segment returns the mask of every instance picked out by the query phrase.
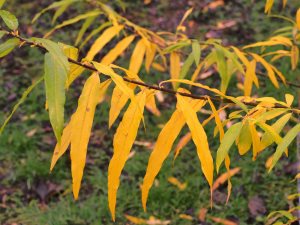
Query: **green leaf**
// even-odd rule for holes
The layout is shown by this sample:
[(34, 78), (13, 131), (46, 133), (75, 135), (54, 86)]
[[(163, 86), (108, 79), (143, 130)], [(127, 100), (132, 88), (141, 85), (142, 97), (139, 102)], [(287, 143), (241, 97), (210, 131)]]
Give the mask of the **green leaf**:
[(15, 38), (13, 38), (6, 41), (6, 42), (0, 45), (0, 58), (1, 58), (7, 55), (20, 43), (19, 39)]
[(53, 54), (49, 53), (45, 53), (45, 66), (44, 70), (45, 70), (44, 76), (46, 93), (46, 97), (48, 105), (49, 111), (49, 116), (51, 124), (58, 142), (60, 142), (61, 134), (63, 129), (64, 121), (64, 115), (65, 93), (65, 85), (67, 77), (67, 71)]
[(0, 135), (1, 135), (4, 129), (8, 123), (15, 112), (21, 104), (25, 101), (27, 97), (32, 91), (43, 79), (43, 77), (42, 77), (39, 79), (30, 86), (23, 92), (22, 96), (15, 106), (14, 105), (13, 109), (9, 115), (4, 122), (0, 129)]
[(201, 56), (201, 50), (200, 45), (197, 40), (193, 40), (192, 43), (192, 51), (194, 58), (196, 66), (199, 64)]
[(243, 126), (242, 122), (240, 122), (233, 125), (229, 128), (225, 134), (217, 151), (217, 160), (216, 158), (217, 173), (219, 170), (219, 168), (222, 163), (227, 155), (230, 148), (236, 139), (239, 135), (242, 127)]
[(191, 44), (187, 41), (183, 41), (179, 42), (173, 45), (169, 46), (163, 50), (163, 54), (169, 53), (174, 51), (177, 50), (178, 50), (186, 46), (190, 45)]
[(56, 11), (52, 19), (52, 25), (56, 22), (57, 18), (61, 16), (67, 9), (71, 4), (71, 2), (67, 3), (59, 7)]
[(17, 30), (19, 24), (17, 19), (14, 15), (9, 12), (4, 10), (0, 10), (0, 16), (9, 29), (13, 30)]
[(300, 131), (300, 124), (298, 124), (292, 128), (286, 135), (282, 140), (282, 141), (277, 147), (275, 152), (273, 156), (272, 164), (269, 170), (269, 173), (272, 170), (275, 165), (282, 155), (286, 148), (290, 145), (293, 140), (298, 134)]
[(40, 12), (35, 15), (32, 21), (33, 24), (43, 13), (44, 13), (52, 9), (53, 9), (63, 6), (63, 5), (72, 3), (81, 1), (83, 0), (64, 0), (56, 2), (55, 2), (51, 4)]
[(63, 50), (61, 46), (58, 46), (60, 45), (56, 43), (47, 39), (39, 38), (32, 38), (33, 41), (38, 43), (45, 47), (50, 54), (53, 55), (59, 65), (65, 69), (63, 70), (69, 71), (69, 64), (68, 59)]
[(71, 19), (67, 20), (60, 24), (56, 26), (46, 34), (45, 33), (45, 37), (46, 37), (50, 36), (53, 32), (63, 27), (76, 23), (81, 20), (91, 17), (97, 16), (102, 13), (100, 10), (96, 10), (94, 11), (93, 11), (83, 14), (77, 16)]
[(192, 65), (194, 60), (194, 56), (193, 53), (190, 53), (188, 57), (184, 63), (181, 69), (179, 77), (180, 79), (184, 79), (186, 76), (189, 70)]
[(96, 16), (92, 17), (90, 17), (86, 19), (80, 30), (76, 39), (75, 43), (76, 47), (82, 39), (82, 38), (86, 31), (90, 26), (96, 18)]
[(0, 0), (0, 10), (4, 4), (6, 0)]
[(2, 30), (0, 30), (0, 40), (6, 33), (7, 35), (7, 32)]

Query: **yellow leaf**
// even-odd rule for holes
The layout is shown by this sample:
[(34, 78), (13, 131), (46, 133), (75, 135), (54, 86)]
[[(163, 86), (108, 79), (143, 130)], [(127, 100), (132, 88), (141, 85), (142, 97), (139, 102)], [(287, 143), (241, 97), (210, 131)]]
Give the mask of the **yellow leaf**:
[(220, 141), (221, 141), (224, 135), (224, 131), (222, 123), (218, 113), (213, 103), (209, 97), (207, 98), (212, 110), (215, 120), (216, 124), (220, 134)]
[(147, 94), (146, 107), (150, 112), (157, 116), (160, 116), (161, 114), (159, 110), (156, 105), (155, 96), (155, 92), (151, 90), (145, 89), (143, 90), (145, 90)]
[(131, 222), (131, 223), (136, 224), (146, 224), (147, 222), (147, 221), (141, 218), (136, 217), (125, 214), (125, 218)]
[(109, 67), (101, 63), (93, 62), (93, 64), (95, 67), (99, 72), (111, 77), (111, 78), (116, 85), (127, 97), (132, 99), (133, 101), (135, 100), (135, 96), (134, 95), (133, 90), (128, 87), (125, 82), (122, 78), (122, 77), (117, 74)]
[(239, 154), (242, 155), (246, 154), (250, 149), (252, 142), (252, 138), (250, 130), (248, 121), (246, 121), (243, 125), (243, 126), (240, 133), (238, 140), (237, 138), (237, 143)]
[(197, 117), (196, 111), (192, 108), (189, 102), (182, 96), (178, 94), (176, 96), (178, 101), (177, 105), (178, 109), (182, 112), (185, 120), (191, 132), (192, 136), (192, 138), (197, 148), (197, 152), (201, 165), (202, 170), (210, 186), (211, 187), (212, 187), (213, 177), (213, 169), (214, 171), (213, 161), (209, 147), (206, 134), (204, 130)]
[(116, 120), (120, 113), (122, 109), (123, 109), (129, 98), (125, 95), (123, 93), (118, 87), (115, 87), (112, 94), (111, 103), (111, 107), (109, 113), (109, 128), (111, 128), (111, 127)]
[(270, 40), (268, 41), (259, 42), (252, 44), (248, 45), (242, 48), (244, 49), (256, 47), (269, 46), (279, 45), (284, 44), (278, 41)]
[(181, 183), (177, 178), (173, 177), (169, 177), (168, 179), (168, 183), (169, 182), (174, 185), (178, 187), (179, 190), (184, 190), (186, 188), (187, 184), (185, 183)]
[(279, 89), (279, 85), (277, 80), (275, 76), (275, 74), (271, 66), (265, 59), (258, 55), (253, 53), (251, 53), (251, 54), (257, 62), (260, 62), (266, 69), (268, 73), (268, 75), (271, 81), (277, 89), (278, 87)]
[(134, 35), (129, 35), (131, 36), (126, 37), (119, 42), (113, 49), (109, 51), (101, 61), (101, 63), (108, 65), (114, 62), (117, 58), (118, 57), (124, 52), (127, 47), (131, 44), (135, 37)]
[(181, 20), (181, 21), (177, 27), (177, 31), (182, 29), (183, 26), (182, 25), (183, 23), (192, 12), (193, 10), (193, 8), (191, 8), (187, 10), (184, 15), (182, 19)]
[(144, 109), (146, 98), (146, 93), (142, 91), (137, 95), (136, 99), (138, 104), (132, 102), (125, 113), (121, 122), (114, 136), (113, 144), (114, 148), (114, 153), (112, 158), (109, 164), (108, 173), (108, 198), (110, 211), (112, 216), (113, 220), (115, 220), (115, 211), (117, 192), (120, 183), (119, 179), (123, 168), (128, 157), (133, 144), (136, 137), (140, 122), (143, 116), (143, 111), (139, 110)]
[(144, 57), (146, 50), (146, 46), (143, 39), (142, 39), (138, 41), (132, 54), (130, 61), (129, 70), (137, 74), (138, 74), (139, 71), (143, 62)]
[(193, 217), (189, 215), (185, 214), (181, 214), (180, 213), (179, 218), (192, 221), (193, 219)]
[(203, 62), (199, 63), (191, 78), (191, 80), (192, 82), (196, 81), (200, 72), (204, 65), (204, 60)]
[(106, 44), (110, 42), (110, 40), (118, 34), (123, 28), (122, 24), (117, 26), (113, 26), (106, 29), (103, 33), (93, 44), (87, 54), (86, 59), (90, 61), (94, 59), (95, 55), (99, 53)]
[(253, 82), (255, 82), (256, 86), (258, 86), (258, 80), (255, 73), (256, 69), (256, 62), (257, 61), (253, 60), (248, 64), (245, 76), (244, 87), (244, 94), (245, 96), (249, 96), (251, 95), (252, 87)]
[(70, 70), (68, 74), (67, 80), (66, 81), (66, 85), (65, 85), (68, 90), (69, 87), (77, 77), (83, 73), (84, 69), (83, 67), (78, 65), (72, 64), (71, 65)]
[(291, 49), (291, 60), (292, 70), (295, 70), (297, 67), (299, 60), (299, 50), (298, 46), (294, 45), (293, 45)]
[(154, 43), (150, 43), (150, 44), (149, 48), (147, 45), (146, 53), (145, 66), (147, 72), (149, 73), (150, 68), (153, 61), (156, 53), (156, 49), (157, 47)]
[(57, 143), (55, 147), (51, 162), (50, 171), (52, 171), (55, 165), (58, 160), (66, 151), (70, 143), (71, 139), (72, 122), (72, 118), (71, 120), (64, 129), (62, 135), (61, 139), (61, 143)]
[(240, 168), (238, 167), (236, 168), (234, 168), (230, 170), (229, 171), (222, 174), (216, 179), (213, 185), (212, 190), (214, 191), (221, 185), (227, 181), (229, 177), (233, 176), (239, 172), (240, 170)]
[(225, 225), (238, 225), (237, 223), (230, 220), (220, 218), (216, 217), (209, 217), (210, 219), (217, 223), (219, 223)]
[(253, 151), (253, 160), (255, 160), (259, 151), (260, 147), (260, 139), (255, 127), (255, 125), (251, 123), (249, 123), (249, 127), (252, 139)]
[(273, 5), (274, 4), (274, 0), (267, 0), (266, 4), (265, 5), (265, 13), (270, 13)]
[(183, 147), (186, 146), (186, 145), (192, 138), (191, 132), (189, 132), (181, 138), (176, 147), (174, 151), (174, 159), (175, 161), (178, 156)]
[[(164, 161), (170, 153), (173, 144), (178, 135), (185, 124), (185, 119), (184, 119), (180, 110), (175, 110), (170, 119), (165, 125), (159, 135), (154, 148), (151, 154), (149, 159), (145, 176), (143, 181), (142, 190), (142, 202), (144, 210), (146, 210), (146, 205), (149, 191)], [(201, 100), (194, 103), (192, 107), (196, 109), (200, 108), (203, 104)]]
[(83, 88), (82, 93), (79, 99), (78, 103), (78, 107), (76, 111), (72, 116), (72, 120), (77, 122), (72, 123), (71, 132), (71, 149), (70, 153), (71, 157), (71, 167), (73, 183), (73, 190), (74, 198), (77, 199), (79, 192), (84, 169), (85, 165), (86, 156), (88, 143), (91, 131), (96, 106), (98, 102), (100, 95), (100, 80), (98, 74), (94, 73), (87, 80)]
[[(178, 79), (180, 74), (180, 55), (178, 53), (174, 52), (173, 51), (170, 55), (170, 74), (172, 79)], [(174, 88), (178, 86), (174, 83), (172, 83)]]
[(285, 94), (285, 97), (287, 105), (289, 108), (291, 106), (294, 100), (294, 96), (290, 94)]
[(240, 50), (237, 48), (233, 46), (230, 47), (234, 50), (235, 53), (246, 67), (248, 66), (250, 62), (249, 61), (246, 57), (244, 53)]
[(298, 30), (300, 30), (300, 9), (298, 9), (296, 15), (296, 22)]

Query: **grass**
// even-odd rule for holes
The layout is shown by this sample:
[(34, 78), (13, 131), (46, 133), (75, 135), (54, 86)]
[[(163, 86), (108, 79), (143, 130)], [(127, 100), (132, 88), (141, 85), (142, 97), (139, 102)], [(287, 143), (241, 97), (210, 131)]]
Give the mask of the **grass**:
[[(286, 195), (297, 191), (295, 183), (289, 183), (293, 178), (294, 174), (287, 169), (296, 159), (296, 145), (290, 146), (290, 158), (281, 160), (272, 173), (267, 173), (264, 164), (269, 155), (275, 150), (273, 145), (253, 163), (250, 154), (242, 158), (237, 154), (237, 149), (231, 149), (232, 167), (242, 167), (241, 172), (232, 178), (233, 189), (231, 199), (226, 206), (224, 199), (226, 195), (226, 185), (222, 185), (217, 192), (218, 197), (214, 202), (214, 207), (210, 210), (210, 195), (209, 188), (201, 171), (194, 145), (190, 142), (173, 165), (173, 151), (164, 164), (162, 169), (149, 196), (147, 212), (142, 212), (140, 187), (145, 172), (148, 159), (151, 151), (145, 147), (135, 144), (132, 150), (135, 154), (128, 160), (121, 178), (121, 184), (118, 194), (116, 224), (111, 221), (107, 203), (107, 167), (112, 154), (112, 138), (117, 124), (109, 131), (107, 124), (109, 105), (108, 100), (98, 107), (95, 118), (93, 133), (88, 151), (88, 157), (79, 200), (74, 202), (71, 191), (70, 159), (67, 153), (59, 162), (53, 172), (49, 173), (50, 161), (55, 143), (54, 135), (51, 131), (47, 113), (44, 109), (44, 96), (41, 84), (29, 96), (0, 138), (0, 196), (2, 201), (0, 207), (0, 224), (51, 225), (124, 224), (128, 222), (124, 216), (126, 214), (147, 219), (151, 216), (164, 220), (171, 220), (173, 224), (198, 224), (198, 213), (201, 208), (209, 209), (207, 215), (239, 221), (239, 224), (263, 224), (267, 213), (281, 209), (287, 209), (288, 204), (294, 204), (287, 201)], [(21, 95), (31, 81), (42, 74), (42, 56), (36, 49), (23, 48), (20, 53), (15, 53), (1, 62), (0, 75), (0, 105), (3, 109), (0, 113), (0, 122), (2, 122), (14, 103)], [(142, 141), (155, 142), (162, 125), (166, 123), (172, 112), (174, 105), (169, 103), (175, 100), (168, 96), (167, 105), (160, 105), (163, 110), (162, 117), (155, 117), (147, 112), (145, 118), (147, 128), (145, 133), (141, 127), (137, 140)], [(260, 25), (263, 15), (261, 14), (262, 4), (256, 4), (251, 17), (255, 18), (245, 26), (249, 26), (248, 30), (253, 30), (253, 39), (260, 39), (262, 33), (282, 24), (277, 21), (273, 23), (271, 28), (266, 26), (269, 22)], [(82, 86), (83, 79), (79, 79), (68, 92), (67, 114), (68, 118), (76, 106), (79, 91), (77, 86)], [(248, 207), (249, 202), (255, 195), (263, 199), (267, 212), (256, 216), (250, 215)], [(275, 91), (272, 85), (267, 82), (258, 91), (259, 96), (267, 95), (282, 99), (282, 93), (292, 91), (284, 87)], [(169, 176), (174, 176), (179, 180), (187, 183), (186, 189), (182, 191), (167, 181)], [(289, 80), (293, 80), (299, 70), (295, 72), (290, 72), (289, 62), (283, 61), (280, 69), (286, 74)], [(210, 146), (214, 155), (218, 144), (216, 138), (209, 138)], [(16, 9), (23, 24), (27, 24), (30, 18), (22, 17), (24, 13), (21, 9)], [(179, 214), (187, 214), (193, 217), (192, 221), (180, 218)], [(211, 123), (207, 127), (208, 137), (212, 137), (213, 127)], [(149, 82), (157, 83), (160, 74), (149, 78)], [(161, 14), (168, 5), (161, 4), (157, 6)], [(226, 13), (219, 12), (217, 19), (225, 19)], [(42, 33), (44, 28), (34, 25), (34, 29)], [(8, 6), (12, 7), (21, 2), (16, 1), (11, 1)], [(128, 9), (134, 11), (136, 6), (129, 4)], [(241, 14), (236, 8), (234, 14), (238, 18)], [(30, 8), (30, 3), (24, 3), (24, 7)], [(58, 34), (57, 39), (64, 38), (62, 34)], [(141, 12), (144, 16), (148, 9), (144, 9)], [(182, 135), (187, 131), (186, 126)], [(215, 223), (207, 219), (213, 225)], [(12, 66), (10, 59), (14, 62)]]

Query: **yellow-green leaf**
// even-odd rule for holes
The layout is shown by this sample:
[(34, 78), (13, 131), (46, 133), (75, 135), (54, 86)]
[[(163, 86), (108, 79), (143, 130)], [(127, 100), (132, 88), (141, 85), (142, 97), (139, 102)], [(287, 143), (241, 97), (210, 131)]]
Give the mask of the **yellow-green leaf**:
[(115, 212), (117, 193), (120, 181), (120, 176), (126, 161), (127, 161), (129, 154), (133, 144), (136, 137), (140, 122), (143, 116), (143, 111), (139, 110), (144, 108), (146, 100), (146, 93), (142, 90), (137, 96), (138, 105), (132, 102), (125, 113), (121, 122), (114, 136), (113, 144), (114, 148), (114, 153), (112, 158), (109, 164), (108, 173), (108, 198), (110, 211), (112, 216), (113, 220), (115, 220)]
[(13, 39), (10, 39), (1, 44), (0, 45), (0, 58), (4, 57), (9, 54), (13, 49), (14, 51), (14, 48), (20, 44), (20, 43), (19, 39), (15, 38), (11, 38)]
[(0, 16), (8, 28), (14, 31), (18, 29), (19, 24), (17, 19), (14, 15), (9, 12), (5, 10), (0, 10)]
[(242, 155), (246, 154), (250, 149), (252, 143), (252, 139), (249, 127), (249, 123), (246, 121), (241, 129), (241, 131), (239, 136), (237, 140), (237, 143), (239, 154)]
[(53, 54), (47, 53), (45, 55), (44, 77), (46, 94), (49, 111), (49, 116), (51, 124), (58, 142), (60, 142), (61, 134), (63, 129), (64, 121), (64, 115), (65, 93), (65, 85), (68, 71), (63, 67), (61, 65), (57, 60)]
[[(279, 119), (271, 126), (277, 134), (279, 134), (283, 128), (290, 119), (292, 115), (293, 114), (289, 113), (283, 116)], [(271, 136), (272, 135), (267, 132), (265, 132), (262, 137), (261, 140), (260, 148), (259, 152), (266, 148), (274, 142), (274, 141)]]
[(221, 165), (225, 158), (228, 154), (230, 148), (236, 139), (239, 135), (242, 127), (244, 125), (240, 122), (233, 125), (229, 128), (225, 134), (219, 147), (217, 151), (217, 157), (216, 161), (217, 171), (218, 172)]
[(77, 199), (79, 192), (84, 169), (85, 165), (87, 149), (94, 117), (95, 109), (99, 99), (100, 95), (100, 80), (98, 74), (95, 73), (89, 77), (84, 86), (80, 97), (78, 103), (77, 111), (73, 114), (72, 119), (76, 122), (72, 123), (71, 132), (71, 149), (70, 153), (71, 157), (71, 166), (73, 185), (73, 194), (75, 199)]
[(300, 131), (300, 124), (298, 124), (291, 129), (289, 131), (286, 135), (282, 140), (282, 141), (277, 147), (275, 152), (273, 156), (272, 164), (269, 170), (270, 171), (271, 171), (279, 159), (282, 155), (283, 153), (291, 143), (296, 136), (297, 136)]
[(296, 15), (296, 22), (298, 30), (300, 30), (300, 9), (298, 9)]

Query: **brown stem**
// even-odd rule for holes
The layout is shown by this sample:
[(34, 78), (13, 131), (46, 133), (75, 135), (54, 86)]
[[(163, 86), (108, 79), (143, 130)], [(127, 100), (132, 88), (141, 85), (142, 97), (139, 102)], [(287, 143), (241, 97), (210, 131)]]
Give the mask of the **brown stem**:
[[(151, 89), (156, 90), (170, 94), (176, 95), (177, 94), (195, 99), (199, 99), (206, 100), (208, 96), (202, 95), (197, 95), (181, 92), (166, 88), (155, 85), (148, 84), (140, 81), (130, 79), (126, 77), (122, 77), (125, 82), (131, 83)], [(25, 38), (21, 37), (18, 33), (19, 32), (8, 32), (8, 35), (12, 37), (18, 38), (18, 39), (24, 43), (21, 44), (31, 45), (35, 46), (44, 51), (48, 50), (42, 45), (41, 44), (30, 41)], [(68, 59), (69, 62), (80, 66), (84, 68), (94, 72), (98, 72), (96, 68), (92, 65), (88, 64), (69, 58)], [(223, 99), (220, 97), (216, 97), (218, 96), (212, 97), (210, 96), (211, 100), (216, 102), (233, 103), (235, 103), (234, 102), (228, 99)], [(246, 105), (251, 106), (256, 106), (260, 103), (254, 102), (242, 102)], [(287, 107), (280, 104), (276, 104), (275, 103), (274, 108), (287, 108)], [(299, 114), (298, 110), (300, 110), (300, 109), (291, 109), (291, 111), (297, 114)]]

